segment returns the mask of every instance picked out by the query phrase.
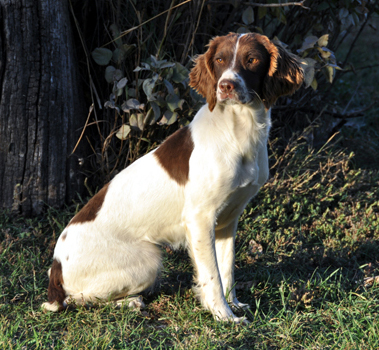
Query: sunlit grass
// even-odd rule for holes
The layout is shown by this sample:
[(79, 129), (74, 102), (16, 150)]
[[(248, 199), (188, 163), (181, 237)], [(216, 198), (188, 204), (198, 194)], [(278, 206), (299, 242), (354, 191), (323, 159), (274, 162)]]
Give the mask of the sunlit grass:
[(378, 296), (379, 288), (376, 284), (364, 286), (364, 278), (378, 275), (379, 245), (379, 175), (377, 171), (354, 169), (351, 165), (353, 156), (327, 147), (319, 151), (309, 149), (299, 138), (291, 142), (283, 155), (273, 155), (271, 161), (275, 166), (272, 177), (246, 210), (240, 222), (236, 244), (236, 288), (239, 299), (250, 304), (252, 308), (245, 313), (252, 324), (245, 326), (215, 322), (210, 314), (202, 309), (191, 291), (192, 268), (187, 253), (164, 248), (164, 264), (159, 287), (152, 295), (145, 296), (147, 309), (134, 312), (126, 308), (118, 309), (111, 304), (90, 308), (69, 309), (60, 313), (43, 313), (39, 305), (46, 300), (48, 279), (46, 273), (50, 265), (55, 242), (61, 230), (76, 210), (76, 206), (60, 211), (51, 209), (45, 216), (29, 219), (10, 217), (4, 212), (0, 217), (0, 348), (9, 349), (158, 349), (162, 348), (179, 349), (370, 349), (379, 348), (379, 327), (377, 322), (379, 307)]

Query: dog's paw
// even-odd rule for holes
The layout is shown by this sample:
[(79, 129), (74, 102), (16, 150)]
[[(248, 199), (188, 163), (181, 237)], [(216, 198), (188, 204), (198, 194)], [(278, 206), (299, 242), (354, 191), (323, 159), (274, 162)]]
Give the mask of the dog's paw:
[(219, 317), (216, 316), (215, 319), (217, 321), (233, 323), (238, 324), (247, 325), (250, 323), (247, 319), (246, 317), (238, 317), (234, 315), (232, 316), (223, 318)]
[(133, 297), (128, 297), (124, 299), (118, 300), (116, 302), (117, 307), (121, 307), (122, 305), (126, 305), (131, 309), (142, 309), (146, 307), (145, 303), (143, 301), (142, 296), (131, 296)]
[(44, 302), (41, 306), (41, 307), (44, 311), (57, 312), (63, 310), (65, 307), (57, 302), (58, 301), (56, 301), (52, 303), (48, 302)]
[(233, 322), (237, 324), (247, 325), (251, 323), (248, 321), (246, 317), (234, 317)]
[(127, 299), (128, 305), (129, 308), (136, 309), (142, 309), (146, 307), (145, 303), (143, 301), (142, 296), (136, 296), (138, 297), (129, 298)]
[(243, 310), (247, 310), (250, 309), (250, 305), (248, 304), (242, 303), (235, 299), (234, 302), (231, 303), (230, 306), (233, 311)]

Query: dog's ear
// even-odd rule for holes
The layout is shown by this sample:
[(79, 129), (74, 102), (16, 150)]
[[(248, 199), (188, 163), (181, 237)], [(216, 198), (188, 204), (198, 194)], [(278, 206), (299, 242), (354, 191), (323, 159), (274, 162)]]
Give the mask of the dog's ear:
[(214, 62), (213, 58), (216, 51), (217, 43), (217, 38), (210, 41), (209, 47), (206, 53), (202, 55), (197, 56), (194, 61), (195, 65), (192, 69), (190, 73), (190, 81), (189, 85), (193, 88), (200, 94), (205, 97), (209, 108), (212, 112), (217, 102), (216, 92), (217, 84), (214, 68)]
[(286, 51), (279, 43), (275, 44), (266, 37), (264, 36), (259, 36), (258, 40), (264, 45), (270, 55), (270, 64), (267, 76), (265, 78), (263, 86), (263, 103), (267, 109), (273, 105), (280, 96), (293, 94), (300, 87), (303, 82), (304, 78), (303, 70), (296, 56)]

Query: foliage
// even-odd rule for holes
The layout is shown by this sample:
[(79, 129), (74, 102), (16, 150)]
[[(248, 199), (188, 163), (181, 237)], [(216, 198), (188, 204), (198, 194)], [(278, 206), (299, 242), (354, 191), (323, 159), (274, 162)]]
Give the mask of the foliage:
[(335, 149), (331, 142), (320, 150), (309, 149), (301, 134), (292, 140), (283, 154), (272, 153), (272, 161), (276, 169), (274, 176), (245, 211), (239, 225), (236, 242), (236, 288), (239, 299), (250, 304), (252, 308), (245, 314), (252, 323), (248, 326), (216, 323), (208, 312), (203, 310), (191, 291), (192, 268), (186, 252), (163, 249), (164, 261), (159, 287), (152, 295), (145, 295), (146, 310), (132, 311), (125, 308), (118, 309), (111, 303), (88, 309), (82, 308), (66, 310), (60, 313), (43, 313), (39, 306), (47, 297), (47, 270), (50, 266), (55, 242), (62, 229), (81, 203), (62, 212), (51, 209), (45, 216), (31, 219), (12, 219), (5, 213), (0, 213), (0, 347), (8, 349), (92, 349), (139, 349), (143, 348), (202, 349), (315, 349), (351, 348), (378, 349), (378, 325), (376, 321), (379, 310), (377, 299), (379, 267), (378, 262), (379, 232), (379, 171), (355, 170), (349, 166), (352, 156)]
[[(188, 2), (166, 1), (156, 2), (149, 0), (138, 2), (132, 0), (113, 4), (103, 1), (95, 2), (74, 2), (73, 14), (81, 25), (77, 25), (86, 52), (90, 51), (85, 69), (89, 74), (89, 84), (94, 116), (88, 131), (97, 131), (88, 137), (94, 154), (90, 159), (98, 177), (107, 181), (123, 168), (158, 144), (174, 130), (186, 124), (200, 106), (202, 100), (188, 88), (186, 77), (191, 66), (191, 60), (196, 54), (204, 52), (204, 47), (212, 36), (226, 34), (231, 31), (240, 32), (258, 32), (280, 41), (289, 50), (301, 57), (306, 73), (305, 87), (310, 86), (314, 89), (302, 89), (293, 96), (280, 99), (274, 109), (274, 125), (273, 136), (286, 141), (294, 130), (301, 130), (317, 119), (321, 123), (331, 118), (344, 118), (344, 113), (338, 113), (338, 107), (325, 94), (334, 84), (337, 69), (344, 69), (341, 74), (352, 68), (346, 59), (341, 63), (335, 52), (356, 27), (364, 26), (372, 15), (378, 12), (378, 4), (371, 2), (348, 0), (342, 2), (338, 0), (327, 1), (317, 0), (302, 6), (250, 5), (240, 1), (208, 1), (192, 1)], [(314, 135), (317, 145), (325, 142), (331, 130)], [(307, 118), (297, 116), (306, 112)], [(94, 36), (98, 41), (88, 40)]]

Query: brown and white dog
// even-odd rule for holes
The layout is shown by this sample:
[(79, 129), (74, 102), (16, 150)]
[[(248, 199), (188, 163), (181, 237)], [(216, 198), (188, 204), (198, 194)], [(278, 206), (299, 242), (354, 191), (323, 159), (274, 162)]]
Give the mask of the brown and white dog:
[[(195, 65), (190, 74), (190, 85), (206, 98), (207, 102), (199, 111), (190, 125), (177, 131), (160, 146), (125, 169), (89, 201), (87, 205), (75, 216), (61, 234), (55, 248), (52, 267), (49, 271), (48, 301), (41, 306), (52, 311), (61, 310), (70, 299), (80, 303), (99, 300), (118, 300), (141, 292), (154, 284), (161, 265), (161, 254), (158, 245), (162, 243), (187, 247), (196, 272), (196, 292), (203, 306), (212, 312), (216, 319), (240, 322), (245, 320), (235, 316), (231, 309), (249, 307), (237, 300), (234, 288), (234, 244), (238, 218), (251, 198), (256, 195), (269, 176), (267, 148), (266, 144), (270, 127), (270, 108), (279, 96), (291, 94), (302, 85), (303, 72), (296, 58), (264, 36), (257, 34), (231, 34), (211, 40), (208, 51), (195, 59)], [(129, 306), (141, 305), (141, 299), (133, 299)]]

